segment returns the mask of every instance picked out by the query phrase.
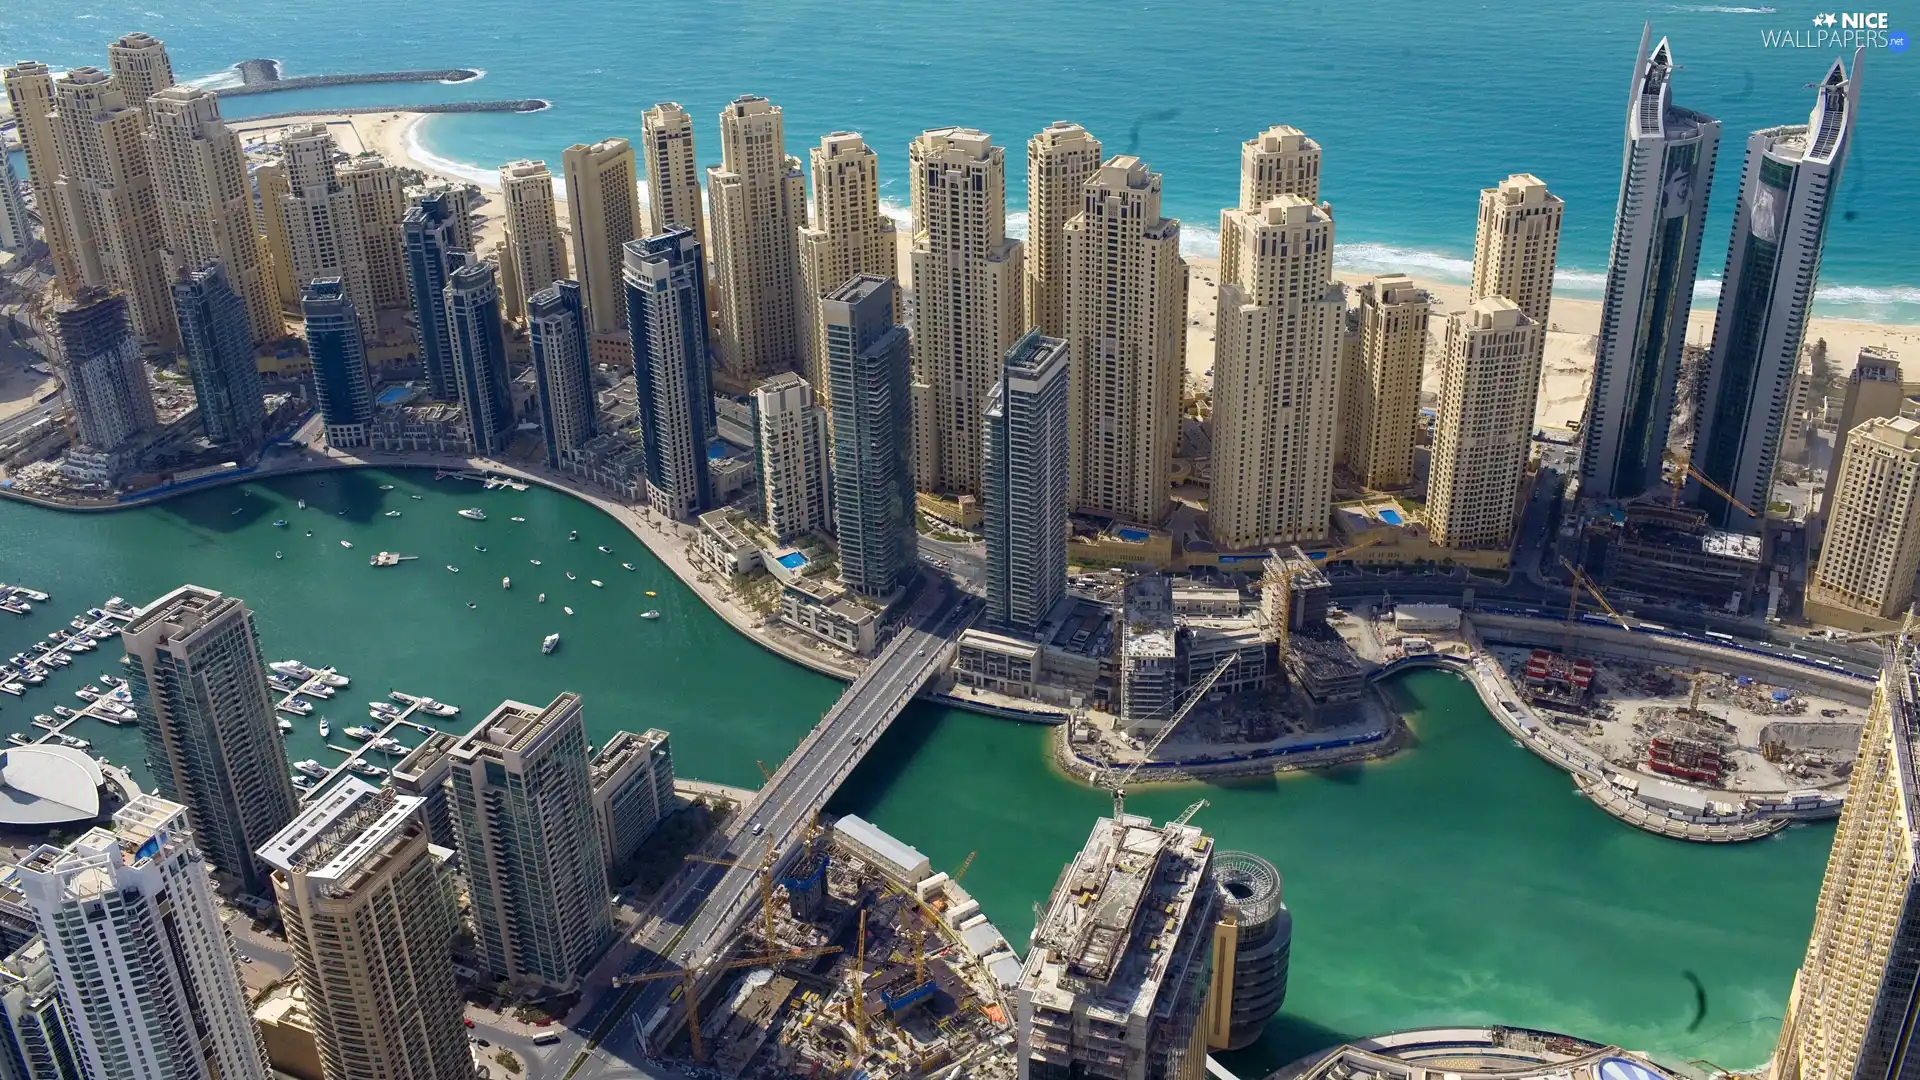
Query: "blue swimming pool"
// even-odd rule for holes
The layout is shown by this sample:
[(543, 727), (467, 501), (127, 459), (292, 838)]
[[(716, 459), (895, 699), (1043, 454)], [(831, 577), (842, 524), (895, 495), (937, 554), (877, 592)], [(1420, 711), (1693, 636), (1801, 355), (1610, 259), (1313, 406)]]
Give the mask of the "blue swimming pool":
[(1149, 534), (1146, 530), (1132, 527), (1124, 527), (1115, 530), (1115, 535), (1123, 541), (1131, 543), (1145, 543), (1149, 538)]
[(776, 561), (785, 568), (791, 570), (796, 570), (806, 565), (809, 561), (803, 553), (795, 551), (779, 556)]
[(1391, 509), (1383, 509), (1378, 512), (1378, 517), (1384, 522), (1389, 525), (1396, 526), (1402, 525), (1404, 520), (1402, 516), (1397, 510)]
[(403, 403), (412, 397), (414, 393), (412, 388), (404, 386), (394, 386), (382, 391), (378, 396), (377, 400), (379, 404), (388, 405)]

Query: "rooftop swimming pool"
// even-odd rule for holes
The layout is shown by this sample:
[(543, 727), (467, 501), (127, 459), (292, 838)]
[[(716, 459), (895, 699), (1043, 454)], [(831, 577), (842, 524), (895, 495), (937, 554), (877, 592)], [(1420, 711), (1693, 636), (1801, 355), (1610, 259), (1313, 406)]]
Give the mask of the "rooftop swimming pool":
[(776, 561), (783, 567), (790, 570), (796, 570), (808, 563), (807, 557), (801, 552), (795, 551), (779, 556)]

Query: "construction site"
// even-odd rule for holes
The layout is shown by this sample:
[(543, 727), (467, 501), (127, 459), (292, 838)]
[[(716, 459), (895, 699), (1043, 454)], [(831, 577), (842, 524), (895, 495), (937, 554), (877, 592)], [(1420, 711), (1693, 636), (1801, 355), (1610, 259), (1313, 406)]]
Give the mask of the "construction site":
[(692, 1061), (723, 1077), (1007, 1078), (1015, 1076), (1013, 1037), (1004, 996), (1019, 977), (1020, 960), (959, 884), (972, 857), (952, 874), (934, 872), (923, 855), (855, 816), (844, 817), (830, 827), (816, 826), (786, 874), (761, 866), (761, 910), (702, 994), (690, 994), (700, 973), (677, 970), (616, 980), (621, 983), (678, 980), (671, 999), (685, 1009), (686, 1023), (669, 1044), (651, 1048), (659, 1056)]

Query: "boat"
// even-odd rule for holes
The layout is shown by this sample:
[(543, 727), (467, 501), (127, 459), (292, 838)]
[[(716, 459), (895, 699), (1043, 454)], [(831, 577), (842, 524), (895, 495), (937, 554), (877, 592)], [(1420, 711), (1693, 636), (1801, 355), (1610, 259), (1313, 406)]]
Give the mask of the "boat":
[(312, 676), (313, 671), (301, 662), (293, 659), (271, 662), (268, 666), (272, 671), (304, 679)]
[(340, 674), (332, 669), (327, 669), (318, 673), (321, 680), (325, 685), (338, 688), (343, 688), (349, 686), (351, 682), (350, 678)]
[(546, 600), (546, 595), (543, 591), (542, 593), (538, 594), (537, 601), (543, 604)]
[(637, 569), (633, 563), (629, 562), (623, 562), (621, 565), (624, 570), (633, 571)]
[(336, 692), (333, 687), (322, 684), (318, 684), (305, 688), (301, 692), (307, 695), (324, 699), (331, 699)]
[(450, 572), (456, 574), (460, 572), (459, 568), (449, 563), (445, 568)]
[(310, 538), (314, 535), (311, 530), (306, 530), (305, 536)]
[(417, 494), (411, 494), (410, 497), (415, 500), (423, 500), (424, 496)]
[(65, 706), (56, 706), (53, 711), (56, 717), (65, 718), (70, 718), (74, 716), (75, 711)]
[(537, 559), (530, 559), (530, 564), (534, 566), (542, 566), (542, 561), (536, 558)]
[[(385, 712), (391, 715), (397, 715), (402, 711), (400, 706), (384, 702), (374, 701), (370, 706), (375, 712)], [(411, 696), (402, 694), (396, 691), (392, 695), (396, 700), (411, 703), (415, 700)]]
[(475, 545), (474, 551), (484, 553), (488, 550), (484, 545)]
[(8, 741), (14, 745), (19, 746), (26, 746), (31, 745), (32, 741), (22, 734), (16, 732), (10, 733), (7, 737)]
[(439, 717), (450, 717), (456, 715), (460, 712), (459, 707), (439, 702), (429, 698), (423, 697), (416, 700), (416, 704), (422, 712)]
[(457, 511), (458, 515), (469, 520), (482, 521), (486, 519), (486, 515), (484, 511), (477, 507), (471, 507)]
[(563, 606), (563, 611), (566, 615), (570, 616), (574, 614), (574, 610), (569, 606)]
[(565, 573), (566, 578), (570, 581), (577, 580), (576, 575), (569, 571)]
[(314, 779), (303, 775), (294, 774), (291, 778), (294, 785), (299, 788), (304, 789), (309, 789), (315, 787), (317, 783)]
[(340, 541), (340, 545), (344, 548), (351, 549), (353, 546), (351, 542), (344, 539)]
[(408, 752), (407, 747), (397, 740), (390, 737), (380, 737), (372, 741), (368, 746), (375, 751), (391, 755), (403, 755)]
[(511, 521), (517, 523), (524, 523), (527, 519), (520, 516), (515, 516), (510, 518)]
[(303, 510), (307, 508), (307, 502), (303, 499), (297, 500), (297, 508)]
[(466, 605), (469, 610), (477, 609), (477, 603), (469, 601)]
[(560, 640), (560, 636), (557, 632), (546, 636), (543, 640), (541, 649), (544, 655), (552, 653), (557, 646)]
[(343, 729), (343, 734), (349, 737), (363, 742), (377, 737), (377, 730), (363, 726), (350, 726)]
[(90, 749), (92, 745), (90, 741), (63, 733), (55, 733), (54, 739), (63, 745), (73, 749), (84, 751)]
[(501, 586), (504, 591), (511, 588), (511, 578), (503, 575)]
[(387, 491), (394, 490), (396, 486), (389, 484), (383, 484), (378, 486), (378, 490)]
[(101, 691), (97, 686), (90, 684), (75, 692), (76, 697), (89, 702), (99, 698)]
[(319, 719), (317, 727), (318, 733), (324, 739), (330, 735), (331, 727), (330, 722), (324, 716)]
[(269, 685), (276, 690), (283, 692), (293, 692), (299, 689), (303, 682), (274, 672), (268, 676)]
[(656, 620), (661, 617), (661, 613), (657, 610), (649, 610), (641, 613), (640, 617), (649, 620)]
[(614, 553), (612, 548), (606, 545), (599, 545), (597, 549), (603, 553), (610, 554)]
[(590, 579), (590, 584), (597, 588), (604, 587), (603, 582), (597, 579)]
[(396, 510), (390, 510), (383, 515), (390, 518), (396, 518), (402, 516), (402, 511)]
[(355, 758), (347, 763), (347, 768), (358, 775), (374, 777), (382, 777), (386, 775), (388, 770), (371, 764), (359, 758)]
[(291, 732), (295, 727), (289, 720), (284, 717), (277, 718), (278, 729), (283, 733)]
[(277, 550), (274, 554), (275, 559), (279, 560), (283, 558), (282, 552)]
[(307, 759), (302, 761), (294, 763), (293, 767), (303, 774), (318, 779), (327, 775), (328, 770), (315, 759)]
[(653, 597), (658, 596), (656, 592), (652, 590), (645, 591), (645, 595), (649, 597)]
[(294, 697), (283, 700), (276, 705), (276, 710), (302, 716), (310, 715), (315, 707), (310, 703), (300, 698)]
[(47, 726), (56, 726), (59, 722), (56, 718), (48, 714), (43, 713), (35, 716), (33, 721), (36, 725)]
[(271, 525), (276, 528), (283, 528), (288, 527), (289, 522), (285, 519), (277, 519)]
[(127, 685), (127, 681), (123, 678), (117, 677), (109, 673), (103, 673), (99, 679), (100, 685), (111, 687), (121, 687)]

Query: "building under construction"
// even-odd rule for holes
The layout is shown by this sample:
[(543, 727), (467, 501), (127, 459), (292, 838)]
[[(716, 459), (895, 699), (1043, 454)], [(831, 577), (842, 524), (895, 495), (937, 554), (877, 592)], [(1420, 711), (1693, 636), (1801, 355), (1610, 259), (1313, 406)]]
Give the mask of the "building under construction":
[(1530, 701), (1536, 705), (1573, 711), (1584, 711), (1591, 703), (1594, 689), (1595, 667), (1590, 658), (1570, 657), (1537, 647), (1531, 653), (1522, 672), (1522, 683), (1527, 687)]
[(1645, 766), (1658, 773), (1697, 784), (1717, 785), (1731, 766), (1730, 758), (1735, 746), (1734, 734), (1724, 722), (1704, 713), (1688, 710), (1651, 709), (1643, 713), (1647, 742), (1645, 756)]
[(1753, 598), (1761, 580), (1762, 546), (1760, 538), (1711, 528), (1704, 512), (1691, 507), (1644, 501), (1619, 508), (1602, 508), (1588, 520), (1583, 536), (1583, 569), (1608, 588), (1741, 610)]

